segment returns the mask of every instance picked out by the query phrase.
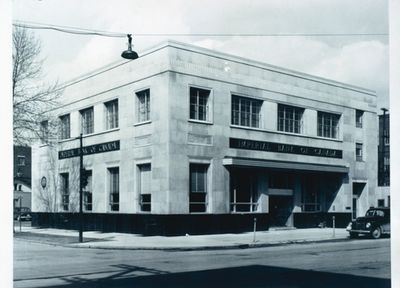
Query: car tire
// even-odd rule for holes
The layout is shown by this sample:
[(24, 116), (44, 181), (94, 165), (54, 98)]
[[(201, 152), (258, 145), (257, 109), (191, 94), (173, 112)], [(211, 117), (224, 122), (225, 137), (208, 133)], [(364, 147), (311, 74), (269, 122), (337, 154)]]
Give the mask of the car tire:
[(349, 235), (350, 238), (353, 239), (358, 237), (358, 233), (352, 232), (350, 232)]
[(378, 227), (375, 227), (371, 232), (371, 237), (374, 239), (379, 239), (381, 236), (382, 234), (381, 229), (378, 225)]

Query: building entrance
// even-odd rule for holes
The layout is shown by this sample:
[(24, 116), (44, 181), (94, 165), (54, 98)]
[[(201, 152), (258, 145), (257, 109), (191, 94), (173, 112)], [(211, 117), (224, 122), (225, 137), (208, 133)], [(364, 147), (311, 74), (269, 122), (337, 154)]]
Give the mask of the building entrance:
[(269, 197), (269, 219), (271, 227), (281, 226), (293, 226), (292, 214), (293, 206), (293, 196), (271, 195)]

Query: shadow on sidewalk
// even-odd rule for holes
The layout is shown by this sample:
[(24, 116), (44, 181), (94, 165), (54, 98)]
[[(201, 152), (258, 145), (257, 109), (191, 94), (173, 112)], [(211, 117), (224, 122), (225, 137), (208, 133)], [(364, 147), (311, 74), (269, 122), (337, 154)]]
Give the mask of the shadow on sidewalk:
[[(79, 243), (78, 233), (77, 236), (66, 236), (60, 235), (44, 234), (40, 233), (24, 232), (17, 232), (15, 233), (14, 234), (14, 238), (19, 239), (23, 239), (37, 242), (58, 245), (63, 245), (68, 244)], [(106, 239), (102, 239), (90, 238), (84, 237), (83, 240), (85, 242), (106, 241), (108, 241)]]
[[(171, 273), (142, 267), (126, 265), (113, 265), (112, 267), (121, 269), (110, 276), (97, 279), (88, 279), (81, 276), (66, 277), (58, 278), (66, 282), (66, 284), (52, 287), (66, 288), (89, 287), (231, 287), (289, 287), (294, 288), (345, 287), (381, 288), (390, 287), (390, 280), (370, 277), (366, 277), (350, 275), (295, 269), (282, 268), (269, 266), (256, 265), (219, 269), (179, 273)], [(148, 276), (138, 276), (144, 273), (149, 274)]]

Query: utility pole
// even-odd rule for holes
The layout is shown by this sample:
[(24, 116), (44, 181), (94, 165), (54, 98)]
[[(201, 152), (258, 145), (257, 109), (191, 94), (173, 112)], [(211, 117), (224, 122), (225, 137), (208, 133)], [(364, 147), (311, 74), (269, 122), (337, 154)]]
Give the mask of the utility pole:
[(79, 155), (80, 159), (80, 166), (79, 188), (80, 186), (79, 195), (79, 242), (82, 243), (83, 241), (83, 202), (83, 190), (82, 192), (83, 186), (82, 188), (83, 180), (82, 182), (83, 176), (83, 151), (82, 147), (83, 147), (82, 133), (81, 133), (79, 138), (80, 140), (80, 151)]
[(385, 185), (386, 185), (387, 177), (387, 172), (385, 168), (385, 151), (386, 131), (386, 112), (389, 110), (385, 108), (381, 108), (382, 112), (383, 110), (382, 121), (382, 142), (381, 149), (380, 154), (381, 152), (380, 159), (381, 157), (382, 176), (383, 176), (380, 184)]

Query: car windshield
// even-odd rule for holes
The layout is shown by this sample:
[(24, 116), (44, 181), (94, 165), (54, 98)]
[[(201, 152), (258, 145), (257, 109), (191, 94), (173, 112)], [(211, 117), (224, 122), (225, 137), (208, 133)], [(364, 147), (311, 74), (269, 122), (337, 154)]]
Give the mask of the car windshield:
[(381, 210), (369, 210), (366, 212), (366, 216), (371, 217), (371, 216), (375, 216), (384, 217), (384, 212)]

